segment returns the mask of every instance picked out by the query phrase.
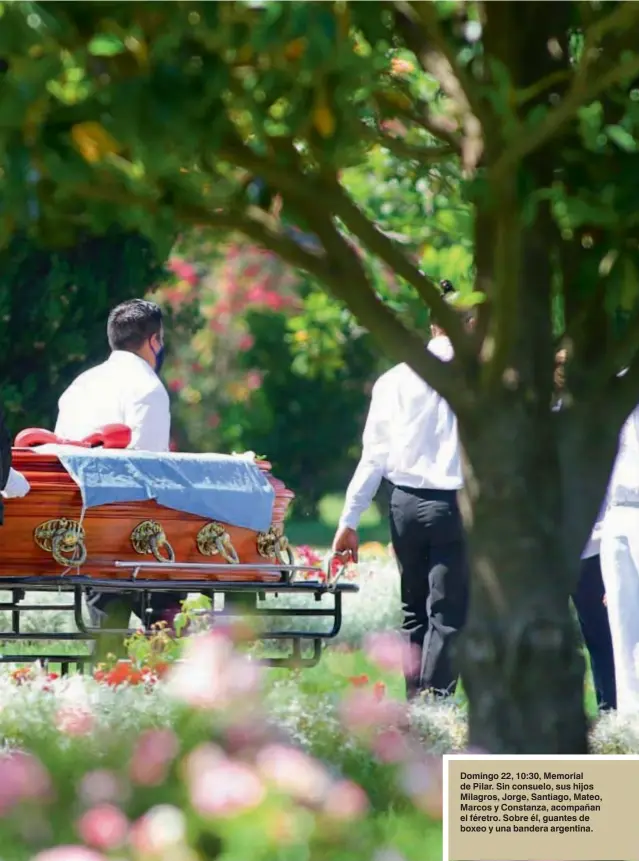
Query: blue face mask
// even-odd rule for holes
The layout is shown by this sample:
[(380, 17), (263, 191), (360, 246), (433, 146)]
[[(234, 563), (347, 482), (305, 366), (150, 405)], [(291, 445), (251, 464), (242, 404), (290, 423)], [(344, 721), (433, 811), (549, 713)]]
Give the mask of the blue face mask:
[(155, 368), (156, 374), (160, 373), (164, 361), (165, 355), (165, 349), (164, 344), (156, 351), (151, 343), (150, 345), (153, 353), (155, 358)]

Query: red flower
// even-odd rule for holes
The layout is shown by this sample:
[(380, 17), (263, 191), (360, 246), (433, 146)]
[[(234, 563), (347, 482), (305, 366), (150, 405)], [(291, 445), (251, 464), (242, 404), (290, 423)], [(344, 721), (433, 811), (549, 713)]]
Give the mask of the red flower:
[(385, 683), (381, 681), (377, 681), (373, 687), (373, 694), (375, 701), (380, 702), (384, 699), (386, 691), (386, 687)]
[(97, 681), (102, 682), (114, 687), (124, 684), (135, 685), (142, 683), (145, 679), (143, 673), (132, 666), (132, 665), (125, 662), (120, 662), (109, 670), (98, 670), (94, 673), (94, 677)]
[(11, 677), (13, 681), (17, 684), (22, 684), (27, 681), (33, 678), (33, 671), (32, 667), (21, 667), (16, 669), (11, 672)]
[(369, 684), (369, 678), (367, 674), (362, 674), (357, 676), (349, 677), (348, 682), (354, 687), (363, 687)]

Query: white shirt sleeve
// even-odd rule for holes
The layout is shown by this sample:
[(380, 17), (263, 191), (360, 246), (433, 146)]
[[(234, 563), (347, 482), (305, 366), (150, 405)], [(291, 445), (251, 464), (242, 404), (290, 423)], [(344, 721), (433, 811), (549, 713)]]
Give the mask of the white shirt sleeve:
[(10, 468), (8, 479), (5, 487), (1, 494), (3, 498), (20, 498), (26, 496), (30, 490), (30, 483), (23, 474), (12, 468)]
[(159, 386), (137, 399), (124, 405), (124, 423), (131, 429), (132, 437), (129, 448), (144, 451), (165, 452), (170, 450), (170, 406), (168, 394), (163, 386)]
[(363, 449), (361, 458), (346, 492), (345, 503), (339, 523), (339, 527), (357, 528), (362, 515), (371, 504), (378, 490), (386, 471), (389, 448), (389, 430), (388, 405), (384, 402), (383, 389), (378, 380), (373, 389), (369, 411), (363, 435)]

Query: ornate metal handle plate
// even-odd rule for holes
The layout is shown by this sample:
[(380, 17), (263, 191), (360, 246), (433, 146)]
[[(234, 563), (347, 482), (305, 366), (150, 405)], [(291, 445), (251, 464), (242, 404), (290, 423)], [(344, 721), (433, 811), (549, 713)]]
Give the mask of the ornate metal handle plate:
[(37, 546), (43, 550), (52, 554), (53, 559), (61, 566), (79, 568), (84, 564), (87, 558), (87, 551), (85, 543), (85, 530), (79, 522), (71, 519), (61, 518), (42, 523), (34, 530), (34, 540)]
[(275, 527), (270, 527), (268, 531), (259, 533), (257, 539), (257, 549), (260, 555), (267, 559), (273, 560), (281, 564), (292, 564), (294, 560), (293, 553), (288, 540), (281, 530)]
[(239, 564), (239, 556), (233, 545), (229, 534), (222, 524), (214, 521), (201, 528), (197, 536), (197, 546), (200, 553), (205, 556), (221, 555), (223, 559), (230, 564)]
[(175, 562), (175, 553), (161, 525), (154, 521), (149, 520), (141, 523), (131, 532), (131, 542), (133, 547), (136, 552), (142, 555), (146, 554), (153, 555), (156, 560), (160, 562)]

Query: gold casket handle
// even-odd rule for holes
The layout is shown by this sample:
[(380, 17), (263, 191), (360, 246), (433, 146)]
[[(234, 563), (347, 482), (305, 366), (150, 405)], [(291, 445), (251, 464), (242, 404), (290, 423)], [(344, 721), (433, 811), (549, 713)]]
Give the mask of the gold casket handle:
[(87, 549), (85, 543), (85, 533), (81, 524), (77, 521), (65, 518), (43, 522), (34, 530), (34, 540), (37, 546), (46, 552), (50, 552), (54, 560), (62, 567), (71, 567), (80, 568), (87, 560)]
[(238, 564), (240, 560), (237, 552), (233, 545), (230, 535), (222, 524), (212, 521), (200, 529), (197, 536), (196, 541), (199, 552), (205, 556), (212, 556), (218, 554), (229, 564)]
[(148, 554), (153, 555), (156, 560), (162, 563), (175, 561), (175, 553), (161, 525), (154, 521), (144, 521), (137, 526), (131, 533), (131, 542), (135, 551), (141, 555)]
[(260, 555), (268, 559), (273, 559), (280, 564), (287, 564), (292, 565), (294, 561), (294, 556), (288, 540), (281, 530), (276, 527), (271, 526), (267, 532), (259, 533), (257, 540), (257, 548)]

